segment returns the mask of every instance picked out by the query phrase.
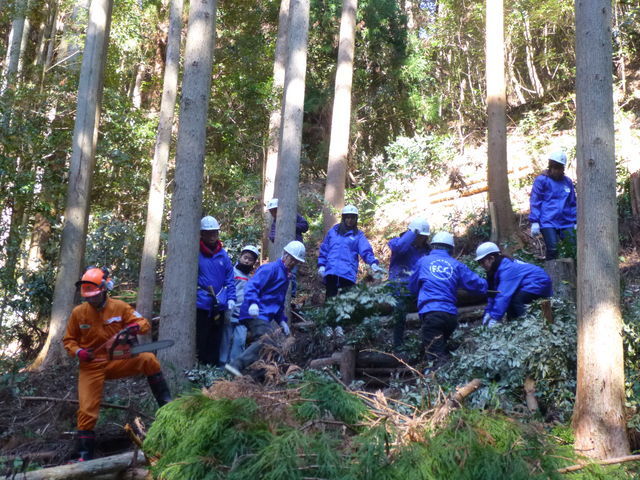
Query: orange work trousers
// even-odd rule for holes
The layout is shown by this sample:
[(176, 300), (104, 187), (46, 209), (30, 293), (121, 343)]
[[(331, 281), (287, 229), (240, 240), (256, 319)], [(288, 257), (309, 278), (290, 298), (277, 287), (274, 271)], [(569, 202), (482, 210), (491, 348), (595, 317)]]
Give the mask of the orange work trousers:
[(154, 354), (146, 352), (139, 354), (133, 358), (109, 361), (100, 357), (88, 363), (80, 362), (78, 385), (79, 408), (77, 415), (77, 430), (93, 430), (98, 420), (100, 405), (102, 399), (104, 380), (115, 379), (141, 374), (148, 376), (161, 372), (161, 366)]

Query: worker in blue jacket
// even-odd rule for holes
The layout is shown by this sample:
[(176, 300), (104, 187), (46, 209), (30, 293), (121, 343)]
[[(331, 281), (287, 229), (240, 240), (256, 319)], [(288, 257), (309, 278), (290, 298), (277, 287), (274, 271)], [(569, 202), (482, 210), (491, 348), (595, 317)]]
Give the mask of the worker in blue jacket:
[(546, 250), (546, 260), (557, 258), (558, 252), (557, 245), (559, 240), (566, 239), (570, 242), (575, 244), (576, 208), (576, 197), (574, 185), (571, 179), (564, 175), (565, 166), (567, 162), (567, 158), (564, 152), (559, 151), (551, 154), (549, 158), (548, 169), (535, 179), (530, 196), (530, 212), (529, 219), (531, 223), (531, 236), (543, 234)]
[(347, 290), (355, 285), (357, 276), (360, 257), (370, 266), (373, 272), (383, 273), (384, 269), (380, 267), (369, 242), (362, 231), (357, 228), (358, 210), (354, 205), (348, 205), (343, 208), (341, 222), (330, 229), (326, 235), (321, 245), (318, 260), (318, 273), (326, 285), (326, 299), (337, 295), (339, 290)]
[(495, 292), (495, 296), (489, 297), (483, 320), (483, 325), (492, 326), (501, 321), (506, 312), (507, 319), (511, 320), (524, 314), (526, 305), (539, 298), (546, 298), (552, 295), (552, 282), (550, 277), (541, 267), (516, 260), (511, 259), (503, 255), (497, 245), (491, 242), (485, 242), (478, 246), (476, 252), (476, 259), (487, 273), (488, 288), (490, 292)]
[(443, 363), (447, 356), (447, 341), (458, 325), (457, 316), (457, 292), (459, 288), (480, 294), (486, 294), (487, 282), (462, 263), (458, 261), (451, 256), (454, 246), (454, 239), (452, 234), (447, 232), (439, 232), (433, 238), (431, 242), (432, 251), (420, 260), (409, 280), (409, 290), (418, 297), (418, 310), (422, 325), (422, 343), (428, 360), (433, 361), (435, 368)]
[[(271, 224), (270, 230), (268, 238), (273, 243), (275, 240), (277, 215), (279, 202), (277, 198), (273, 198), (267, 203), (267, 208), (271, 215), (273, 220)], [(303, 242), (303, 234), (308, 231), (309, 225), (306, 219), (298, 213), (296, 215), (295, 240)], [(297, 272), (298, 268), (295, 266), (291, 272), (291, 296), (296, 298), (297, 290)]]
[(430, 227), (428, 221), (422, 218), (416, 218), (408, 225), (408, 229), (401, 236), (391, 239), (388, 243), (391, 253), (389, 272), (389, 281), (392, 287), (397, 303), (394, 309), (395, 320), (394, 324), (393, 339), (394, 350), (400, 349), (403, 343), (406, 320), (406, 315), (411, 303), (415, 304), (415, 298), (410, 293), (407, 285), (410, 277), (420, 259), (429, 253), (430, 249), (429, 242)]
[(234, 309), (236, 302), (236, 296), (233, 265), (227, 253), (219, 239), (220, 224), (213, 216), (206, 216), (201, 219), (200, 236), (200, 249), (198, 261), (198, 276), (196, 330), (196, 352), (198, 360), (204, 364), (216, 366), (219, 356), (219, 349), (225, 311)]
[(241, 376), (244, 369), (259, 359), (261, 349), (266, 340), (264, 336), (273, 331), (279, 326), (287, 337), (291, 334), (287, 319), (285, 315), (285, 301), (290, 279), (290, 272), (296, 266), (305, 262), (305, 248), (301, 241), (291, 241), (284, 247), (282, 258), (261, 266), (247, 283), (245, 287), (243, 304), (240, 309), (239, 320), (246, 325), (254, 340), (248, 348), (238, 357), (224, 367), (235, 376)]

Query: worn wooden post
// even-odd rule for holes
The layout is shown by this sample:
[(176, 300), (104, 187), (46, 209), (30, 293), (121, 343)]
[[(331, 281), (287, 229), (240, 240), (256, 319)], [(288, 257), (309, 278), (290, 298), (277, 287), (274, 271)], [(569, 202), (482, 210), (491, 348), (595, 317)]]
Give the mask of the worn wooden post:
[(355, 378), (356, 363), (357, 353), (353, 346), (345, 346), (342, 351), (342, 355), (340, 361), (340, 371), (344, 384), (348, 386)]
[(563, 258), (545, 261), (544, 268), (551, 278), (553, 283), (554, 296), (576, 302), (576, 270), (574, 261), (570, 258)]

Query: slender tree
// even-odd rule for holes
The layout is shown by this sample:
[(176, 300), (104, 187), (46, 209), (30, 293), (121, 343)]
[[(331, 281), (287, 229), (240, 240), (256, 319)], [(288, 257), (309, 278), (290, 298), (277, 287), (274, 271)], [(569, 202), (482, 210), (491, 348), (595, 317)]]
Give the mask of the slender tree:
[(103, 78), (112, 12), (113, 0), (93, 0), (89, 13), (89, 20), (79, 82), (76, 119), (75, 123), (63, 230), (61, 243), (60, 262), (56, 279), (48, 336), (43, 348), (34, 362), (32, 368), (44, 367), (57, 363), (64, 357), (61, 342), (67, 319), (73, 307), (75, 291), (74, 284), (81, 272), (85, 248), (92, 178), (93, 174), (103, 87)]
[(0, 81), (0, 95), (2, 95), (6, 89), (14, 85), (20, 62), (20, 55), (22, 51), (23, 33), (25, 29), (27, 5), (27, 0), (17, 0), (14, 17), (12, 21), (6, 57)]
[(180, 110), (180, 118), (176, 151), (176, 165), (167, 258), (160, 316), (160, 337), (176, 339), (174, 347), (160, 352), (161, 359), (175, 372), (192, 366), (195, 359), (195, 327), (199, 224), (202, 208), (202, 191), (208, 105), (210, 96), (211, 76), (215, 38), (216, 0), (201, 0), (190, 4), (190, 9), (184, 59), (184, 69)]
[[(274, 197), (276, 176), (278, 160), (282, 102), (276, 102), (270, 115), (267, 153), (264, 170), (263, 189), (263, 203), (264, 225), (262, 244), (262, 252), (266, 253), (269, 249), (268, 234), (272, 220), (270, 213), (266, 209), (266, 205), (269, 200)], [(282, 98), (285, 79), (285, 66), (287, 58), (287, 42), (289, 19), (290, 0), (281, 0), (279, 14), (278, 29), (273, 70), (273, 90), (275, 98)], [(273, 257), (273, 252), (268, 256)]]
[(495, 206), (495, 215), (491, 220), (497, 223), (498, 241), (503, 242), (515, 238), (515, 217), (512, 209), (509, 191), (508, 179), (506, 129), (506, 97), (504, 55), (504, 27), (503, 0), (486, 0), (486, 65), (488, 136), (488, 173), (489, 201)]
[(172, 129), (177, 92), (183, 4), (183, 0), (170, 0), (169, 5), (169, 25), (163, 88), (155, 148), (152, 164), (152, 171), (149, 191), (145, 232), (145, 238), (142, 255), (139, 279), (139, 287), (136, 306), (137, 310), (146, 318), (151, 318), (153, 311), (153, 300), (156, 282), (156, 269), (164, 207), (167, 165), (169, 156)]
[(577, 386), (573, 422), (576, 451), (587, 456), (600, 459), (626, 455), (629, 449), (624, 412), (625, 392), (618, 256), (618, 222), (616, 202), (616, 186), (614, 122), (613, 113), (611, 3), (594, 0), (576, 0), (576, 99), (578, 202), (577, 315), (578, 319)]
[(309, 0), (291, 0), (291, 16), (288, 35), (288, 51), (283, 102), (283, 108), (276, 190), (279, 200), (278, 214), (276, 222), (275, 251), (278, 255), (288, 242), (295, 239), (295, 225), (297, 209), (298, 188), (304, 107), (309, 15)]
[(336, 222), (334, 211), (342, 209), (344, 205), (345, 185), (349, 147), (351, 111), (351, 97), (355, 43), (355, 32), (357, 5), (357, 0), (343, 0), (337, 68), (336, 73), (330, 143), (325, 190), (325, 204), (323, 213), (325, 234)]

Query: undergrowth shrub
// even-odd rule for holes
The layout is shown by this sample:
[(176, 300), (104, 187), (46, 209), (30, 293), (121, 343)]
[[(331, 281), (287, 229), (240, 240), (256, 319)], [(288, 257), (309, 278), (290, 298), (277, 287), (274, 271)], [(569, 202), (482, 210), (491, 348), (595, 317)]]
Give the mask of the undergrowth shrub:
[(452, 338), (452, 343), (459, 345), (453, 353), (451, 361), (438, 371), (437, 379), (441, 384), (453, 386), (465, 383), (474, 378), (482, 378), (485, 384), (468, 401), (473, 408), (500, 408), (511, 410), (524, 403), (523, 385), (525, 378), (530, 377), (536, 382), (536, 394), (540, 400), (541, 407), (558, 419), (566, 421), (572, 412), (576, 381), (576, 331), (575, 306), (557, 299), (553, 299), (553, 323), (549, 324), (543, 319), (539, 309), (535, 303), (524, 316), (514, 321), (504, 323), (492, 328), (461, 325)]

